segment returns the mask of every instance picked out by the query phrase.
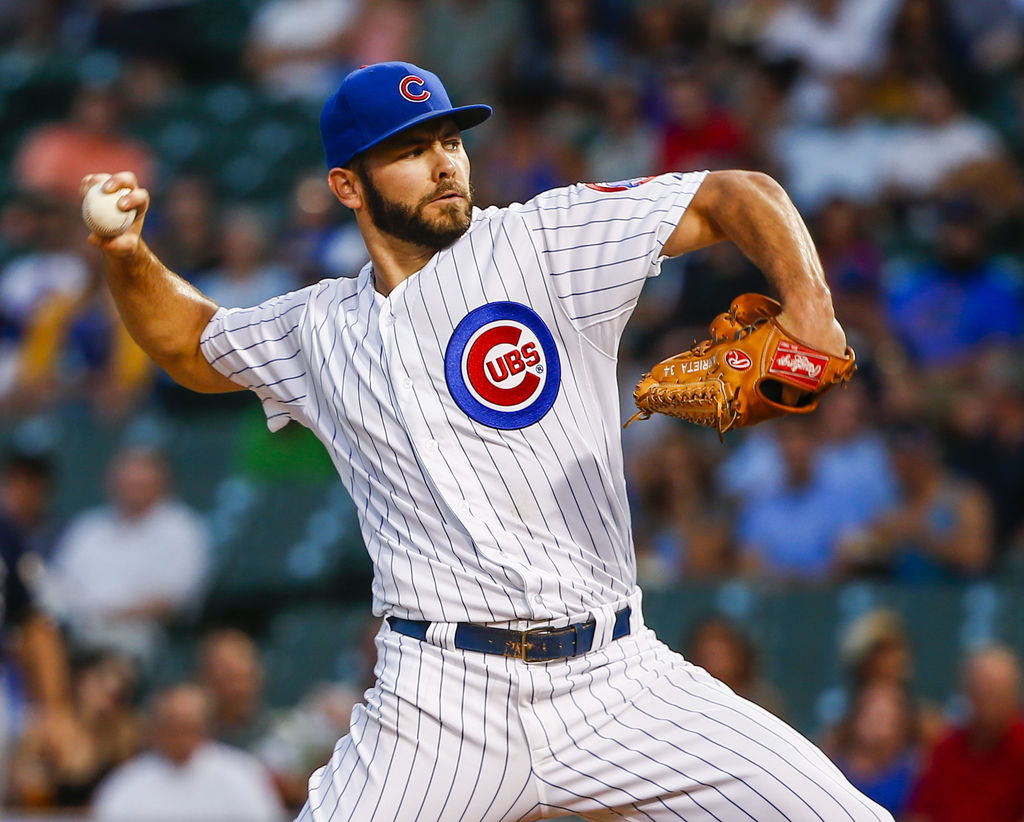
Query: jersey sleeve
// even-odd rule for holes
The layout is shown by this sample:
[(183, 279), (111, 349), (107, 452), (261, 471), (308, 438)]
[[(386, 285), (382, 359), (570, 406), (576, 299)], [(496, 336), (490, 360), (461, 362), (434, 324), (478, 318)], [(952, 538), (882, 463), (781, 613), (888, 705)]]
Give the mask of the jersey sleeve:
[(586, 183), (546, 192), (523, 206), (523, 212), (551, 290), (574, 325), (610, 356), (615, 354), (623, 327), (635, 306), (645, 280), (660, 273), (664, 245), (708, 173), (704, 172), (674, 173), (615, 183)]
[(306, 315), (306, 305), (316, 286), (310, 287), (273, 298), (253, 308), (220, 308), (211, 319), (200, 340), (200, 347), (210, 365), (230, 380), (253, 391), (260, 397), (270, 431), (277, 431), (293, 419), (301, 422), (309, 385), (307, 359), (304, 349), (303, 321)]

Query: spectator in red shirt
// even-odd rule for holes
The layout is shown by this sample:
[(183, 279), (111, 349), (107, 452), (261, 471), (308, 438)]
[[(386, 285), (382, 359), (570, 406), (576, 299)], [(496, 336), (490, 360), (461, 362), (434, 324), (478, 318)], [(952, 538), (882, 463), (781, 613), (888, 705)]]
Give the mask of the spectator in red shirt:
[(674, 73), (667, 78), (665, 88), (667, 120), (660, 139), (659, 173), (684, 169), (719, 169), (734, 166), (743, 155), (745, 140), (739, 125), (730, 113), (715, 106), (710, 99), (708, 90), (700, 77), (687, 73)]
[(153, 182), (155, 162), (146, 147), (120, 133), (120, 118), (123, 101), (117, 86), (83, 86), (75, 96), (70, 117), (67, 121), (43, 125), (29, 135), (19, 149), (13, 165), (17, 182), (23, 189), (53, 195), (77, 203), (79, 184), (83, 176), (98, 169), (133, 169), (144, 184)]
[(1021, 712), (1019, 662), (1010, 650), (1000, 647), (990, 647), (971, 654), (965, 666), (964, 691), (971, 708), (967, 723), (936, 744), (913, 795), (907, 822), (1019, 822), (1024, 818), (1024, 716)]

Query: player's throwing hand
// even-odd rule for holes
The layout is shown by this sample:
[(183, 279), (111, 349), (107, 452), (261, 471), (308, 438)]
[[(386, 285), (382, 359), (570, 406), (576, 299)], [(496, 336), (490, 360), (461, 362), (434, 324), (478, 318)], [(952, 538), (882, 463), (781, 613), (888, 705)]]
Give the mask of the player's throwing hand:
[(126, 188), (131, 190), (117, 200), (117, 208), (125, 212), (136, 209), (136, 218), (126, 231), (113, 237), (104, 237), (92, 232), (88, 238), (89, 243), (114, 256), (125, 257), (133, 255), (139, 247), (142, 228), (150, 202), (149, 191), (140, 187), (135, 174), (129, 171), (123, 171), (114, 174), (102, 173), (89, 174), (83, 177), (80, 186), (80, 195), (84, 198), (87, 192), (98, 183), (102, 182), (102, 192), (111, 193)]

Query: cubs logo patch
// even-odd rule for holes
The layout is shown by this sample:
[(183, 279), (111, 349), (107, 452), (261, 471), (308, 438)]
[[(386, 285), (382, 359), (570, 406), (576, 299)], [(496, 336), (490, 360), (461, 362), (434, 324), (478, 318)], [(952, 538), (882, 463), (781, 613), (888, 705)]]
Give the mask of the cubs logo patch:
[(644, 177), (640, 177), (614, 182), (590, 183), (584, 184), (590, 189), (601, 192), (620, 192), (635, 188), (653, 179), (657, 174)]
[[(400, 81), (399, 87), (399, 91), (402, 97), (411, 102), (422, 102), (430, 98), (431, 93), (428, 89), (424, 88), (424, 79), (415, 75), (408, 75)], [(412, 87), (417, 85), (418, 89)]]
[(560, 360), (553, 336), (539, 315), (526, 305), (510, 301), (502, 301), (483, 305), (473, 310), (462, 319), (451, 336), (445, 352), (445, 376), (450, 393), (461, 410), (474, 420), (494, 428), (507, 430), (523, 428), (538, 422), (552, 407), (560, 387)]
[(730, 349), (724, 356), (724, 360), (726, 364), (735, 370), (740, 371), (745, 371), (751, 367), (752, 362), (749, 356), (745, 353), (737, 349)]

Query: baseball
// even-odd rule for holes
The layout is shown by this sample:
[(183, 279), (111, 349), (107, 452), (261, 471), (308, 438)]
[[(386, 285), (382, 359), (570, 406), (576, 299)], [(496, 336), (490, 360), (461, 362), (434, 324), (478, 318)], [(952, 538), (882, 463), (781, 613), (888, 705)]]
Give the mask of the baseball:
[(119, 208), (117, 204), (119, 198), (132, 191), (126, 187), (111, 193), (102, 191), (105, 180), (94, 184), (85, 194), (82, 204), (82, 217), (85, 224), (93, 233), (101, 237), (112, 238), (124, 233), (133, 223), (137, 217), (136, 209), (125, 211)]

